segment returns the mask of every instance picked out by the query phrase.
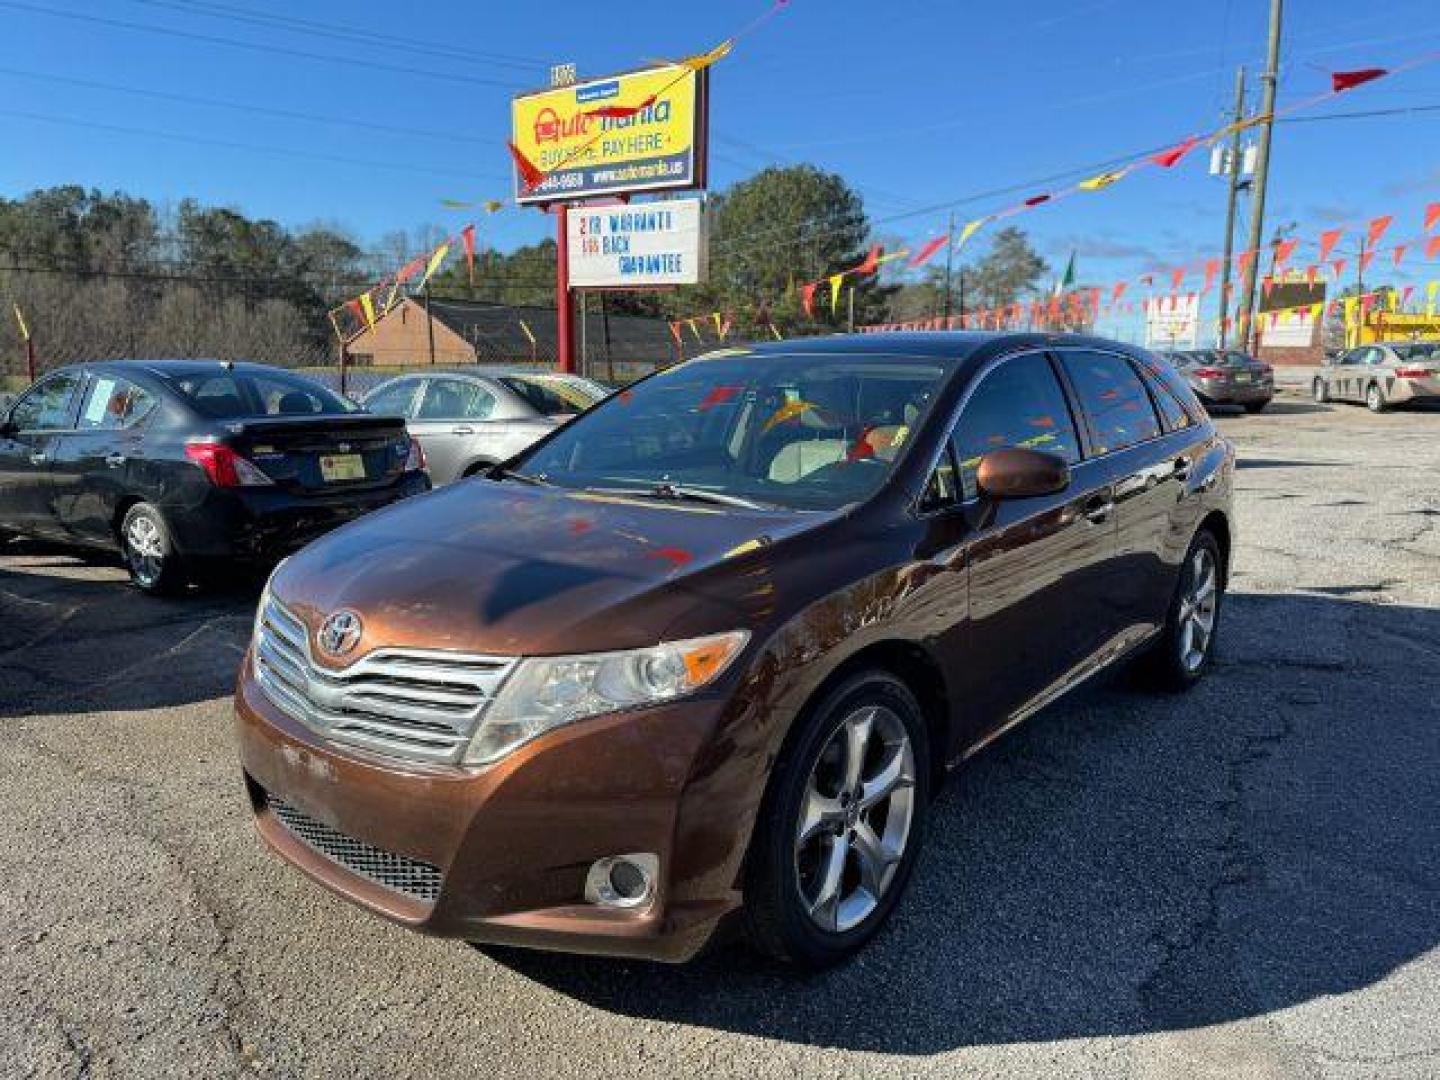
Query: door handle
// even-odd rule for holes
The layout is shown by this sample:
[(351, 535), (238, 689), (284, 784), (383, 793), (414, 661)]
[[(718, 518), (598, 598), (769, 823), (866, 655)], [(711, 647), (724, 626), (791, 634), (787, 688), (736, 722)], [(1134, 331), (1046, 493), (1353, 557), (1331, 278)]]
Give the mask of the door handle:
[(43, 451), (30, 452), (29, 460), (32, 465), (42, 465), (46, 463), (47, 459), (47, 453)]
[(123, 453), (115, 452), (106, 456), (104, 460), (107, 466), (114, 468), (124, 465), (128, 458)]
[(474, 433), (474, 428), (467, 425), (461, 425), (452, 428), (450, 433), (457, 435), (469, 435)]
[(1173, 475), (1176, 479), (1183, 480), (1189, 478), (1192, 460), (1189, 456), (1181, 456), (1175, 460), (1174, 464)]
[(1085, 519), (1092, 524), (1102, 524), (1107, 521), (1115, 505), (1112, 498), (1108, 494), (1094, 496), (1087, 500), (1082, 509), (1082, 513)]

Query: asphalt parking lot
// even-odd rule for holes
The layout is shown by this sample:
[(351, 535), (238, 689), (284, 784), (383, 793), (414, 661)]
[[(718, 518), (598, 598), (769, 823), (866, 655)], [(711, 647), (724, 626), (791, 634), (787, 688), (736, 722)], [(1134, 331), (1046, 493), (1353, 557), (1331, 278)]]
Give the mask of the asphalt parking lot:
[(254, 585), (176, 602), (140, 598), (117, 566), (17, 544), (0, 551), (0, 784), (0, 1074), (8, 1076), (746, 1076), (839, 1075), (1436, 1076), (1440, 1067), (1440, 412), (1375, 415), (1287, 398), (1266, 415), (1219, 421), (1240, 446), (1237, 556), (1215, 673), (1188, 697), (1152, 699), (1114, 679), (1044, 712), (973, 762), (941, 795), (917, 875), (896, 919), (854, 963), (804, 979), (731, 947), (683, 969), (470, 947), (411, 935), (335, 900), (269, 856), (254, 836), (238, 783), (228, 697), (257, 596)]

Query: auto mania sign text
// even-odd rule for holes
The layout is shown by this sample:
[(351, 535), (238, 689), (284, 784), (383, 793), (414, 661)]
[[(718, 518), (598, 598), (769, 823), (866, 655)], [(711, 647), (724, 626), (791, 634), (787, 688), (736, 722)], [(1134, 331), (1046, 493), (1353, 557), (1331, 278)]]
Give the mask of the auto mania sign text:
[[(521, 96), (512, 102), (512, 141), (529, 161), (547, 174), (543, 182), (526, 193), (517, 175), (517, 199), (524, 204), (608, 194), (700, 186), (703, 148), (699, 146), (703, 105), (699, 74), (679, 66), (666, 66)], [(652, 103), (631, 116), (601, 116), (603, 108), (632, 108), (653, 98)]]

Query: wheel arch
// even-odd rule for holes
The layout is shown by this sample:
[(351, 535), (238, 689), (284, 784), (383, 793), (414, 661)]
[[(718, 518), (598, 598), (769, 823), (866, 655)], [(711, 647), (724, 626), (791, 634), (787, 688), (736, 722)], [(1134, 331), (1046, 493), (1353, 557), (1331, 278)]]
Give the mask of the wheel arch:
[(798, 729), (800, 719), (835, 687), (845, 680), (864, 670), (881, 670), (900, 680), (914, 695), (924, 718), (931, 746), (932, 792), (936, 791), (943, 780), (953, 731), (951, 701), (943, 670), (935, 658), (919, 644), (898, 639), (887, 639), (868, 644), (845, 658), (813, 689), (791, 727), (791, 731)]
[(1228, 586), (1230, 575), (1230, 563), (1233, 539), (1228, 517), (1223, 511), (1216, 509), (1207, 514), (1200, 522), (1195, 532), (1209, 531), (1215, 538), (1220, 549), (1222, 586)]

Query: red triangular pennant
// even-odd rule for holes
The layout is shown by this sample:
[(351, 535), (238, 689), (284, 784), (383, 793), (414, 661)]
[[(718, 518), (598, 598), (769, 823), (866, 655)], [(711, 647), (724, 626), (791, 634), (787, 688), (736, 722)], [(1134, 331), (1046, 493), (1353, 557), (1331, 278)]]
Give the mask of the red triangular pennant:
[(814, 302), (814, 295), (820, 282), (811, 282), (802, 286), (801, 291), (802, 306), (807, 316), (813, 319), (815, 316), (813, 304)]
[(1388, 69), (1380, 68), (1368, 68), (1349, 71), (1331, 72), (1332, 92), (1337, 94), (1375, 80), (1389, 74)]
[(1343, 234), (1343, 229), (1333, 229), (1321, 233), (1319, 242), (1320, 244), (1318, 262), (1322, 263), (1326, 262), (1331, 252)]
[(1393, 253), (1393, 263), (1397, 270), (1400, 266), (1408, 245), (1402, 244), (1395, 247)]
[(1425, 254), (1427, 259), (1433, 259), (1440, 255), (1440, 234), (1431, 237), (1427, 240)]
[(908, 265), (912, 268), (921, 266), (937, 253), (950, 239), (948, 234), (944, 236), (934, 238), (921, 247), (909, 261)]
[(1162, 167), (1169, 168), (1178, 163), (1199, 141), (1198, 137), (1192, 136), (1181, 143), (1150, 158), (1153, 163)]
[(1429, 232), (1440, 219), (1440, 202), (1429, 203), (1426, 209), (1424, 217), (1424, 231)]
[(522, 180), (525, 191), (530, 191), (543, 182), (546, 174), (528, 160), (513, 142), (507, 140), (506, 144)]
[(1386, 215), (1373, 219), (1369, 225), (1367, 237), (1367, 246), (1373, 247), (1389, 227), (1393, 219), (1393, 215)]
[(1288, 239), (1278, 242), (1274, 247), (1274, 271), (1279, 272), (1287, 264), (1298, 244), (1298, 239)]

